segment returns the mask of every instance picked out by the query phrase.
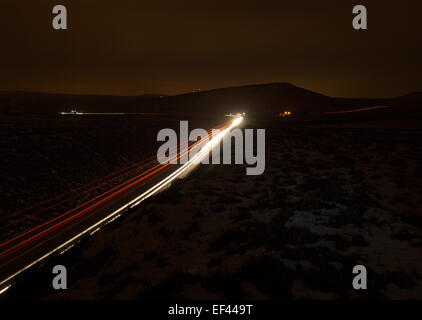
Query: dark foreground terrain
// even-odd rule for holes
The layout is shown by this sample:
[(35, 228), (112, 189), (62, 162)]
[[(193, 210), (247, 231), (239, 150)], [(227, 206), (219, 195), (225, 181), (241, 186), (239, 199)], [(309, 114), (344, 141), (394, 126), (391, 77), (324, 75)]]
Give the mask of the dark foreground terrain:
[[(71, 250), (24, 274), (7, 293), (6, 298), (81, 299), (158, 299), (179, 297), (193, 299), (229, 298), (276, 299), (336, 299), (340, 298), (373, 299), (422, 299), (422, 175), (422, 129), (418, 121), (411, 126), (389, 122), (314, 125), (288, 124), (275, 119), (270, 121), (249, 120), (244, 127), (266, 128), (266, 172), (261, 176), (246, 176), (244, 165), (204, 165), (182, 180), (76, 246)], [(59, 293), (51, 290), (52, 266), (61, 263), (68, 268), (69, 290)], [(360, 263), (368, 268), (368, 290), (364, 292), (352, 290), (352, 267)]]

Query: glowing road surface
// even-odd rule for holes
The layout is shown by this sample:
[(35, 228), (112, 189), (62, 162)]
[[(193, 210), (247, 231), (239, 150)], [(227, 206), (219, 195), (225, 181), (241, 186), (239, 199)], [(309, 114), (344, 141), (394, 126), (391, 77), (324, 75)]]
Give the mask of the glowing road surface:
[[(228, 132), (242, 121), (243, 117), (239, 116), (217, 128), (221, 130), (215, 136), (210, 133), (207, 138), (195, 142), (176, 154), (177, 159), (185, 155), (195, 147), (199, 152), (195, 153), (184, 165), (157, 164), (128, 179), (127, 172), (134, 174), (131, 169), (124, 173), (119, 173), (125, 181), (76, 207), (30, 228), (30, 229), (13, 236), (0, 242), (0, 295), (8, 289), (16, 276), (52, 255), (58, 253), (63, 253), (76, 243), (81, 237), (95, 233), (103, 226), (118, 218), (121, 214), (138, 205), (170, 184), (200, 162), (218, 144)], [(46, 208), (55, 207), (48, 202), (59, 200), (54, 198), (42, 203), (50, 206)], [(18, 216), (26, 209), (8, 216), (7, 218)], [(44, 208), (33, 215), (43, 213)], [(33, 209), (38, 206), (35, 205), (27, 209)], [(71, 192), (81, 191), (76, 189)], [(70, 196), (67, 200), (74, 198)]]

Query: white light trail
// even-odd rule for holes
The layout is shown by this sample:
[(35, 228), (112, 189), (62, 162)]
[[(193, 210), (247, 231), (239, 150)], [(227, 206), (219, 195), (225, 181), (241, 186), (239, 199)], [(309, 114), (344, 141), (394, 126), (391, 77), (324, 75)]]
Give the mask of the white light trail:
[[(136, 198), (124, 205), (96, 223), (47, 253), (0, 282), (0, 287), (9, 282), (18, 275), (44, 259), (68, 246), (73, 244), (78, 239), (84, 235), (91, 232), (96, 232), (96, 229), (100, 227), (104, 223), (108, 224), (109, 223), (121, 215), (128, 207), (133, 208), (146, 199), (156, 193), (183, 173), (194, 165), (201, 161), (202, 157), (206, 156), (211, 149), (218, 143), (219, 143), (228, 132), (242, 121), (244, 117), (240, 116), (232, 121), (231, 125), (219, 133), (210, 140), (207, 143), (196, 155), (180, 168)], [(10, 287), (9, 285), (6, 290)]]
[(74, 245), (73, 243), (72, 245), (71, 245), (63, 250), (63, 251), (60, 252), (60, 255), (64, 254), (66, 252), (75, 246)]
[(100, 230), (102, 228), (98, 228), (96, 229), (90, 233), (91, 236)]
[(126, 113), (95, 113), (77, 112), (60, 112), (61, 115), (126, 115)]
[(2, 289), (0, 289), (0, 295), (1, 295), (7, 291), (9, 288), (10, 290), (11, 285), (9, 285), (7, 286)]
[(214, 148), (216, 144), (220, 143), (223, 138), (232, 128), (236, 126), (242, 121), (243, 117), (238, 117), (232, 121), (231, 125), (213, 137), (197, 154), (180, 168), (161, 181), (138, 197), (129, 203), (130, 209), (136, 206), (140, 203), (160, 190), (165, 186), (170, 183), (183, 173), (194, 165), (199, 163), (208, 153), (208, 152)]

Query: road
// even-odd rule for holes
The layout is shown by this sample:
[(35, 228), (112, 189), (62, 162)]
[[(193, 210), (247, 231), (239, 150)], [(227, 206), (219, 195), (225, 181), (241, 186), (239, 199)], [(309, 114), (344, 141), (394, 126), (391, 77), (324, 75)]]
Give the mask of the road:
[(122, 214), (127, 212), (149, 197), (168, 186), (173, 181), (191, 169), (199, 161), (234, 127), (242, 121), (242, 116), (229, 121), (220, 127), (220, 134), (197, 142), (177, 154), (178, 159), (184, 155), (195, 145), (201, 145), (201, 151), (194, 156), (185, 164), (157, 164), (152, 167), (105, 192), (86, 202), (51, 219), (33, 226), (27, 230), (10, 238), (0, 242), (0, 295), (13, 283), (13, 279), (26, 270), (55, 254), (59, 254), (64, 251), (82, 238), (98, 231), (102, 226), (111, 222)]

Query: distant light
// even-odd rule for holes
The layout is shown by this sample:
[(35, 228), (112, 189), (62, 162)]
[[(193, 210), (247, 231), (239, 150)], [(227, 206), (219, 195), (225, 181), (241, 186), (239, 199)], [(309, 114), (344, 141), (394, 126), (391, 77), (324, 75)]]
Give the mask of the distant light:
[(292, 115), (291, 114), (291, 111), (284, 111), (283, 113), (279, 113), (279, 116), (283, 117), (288, 116)]

